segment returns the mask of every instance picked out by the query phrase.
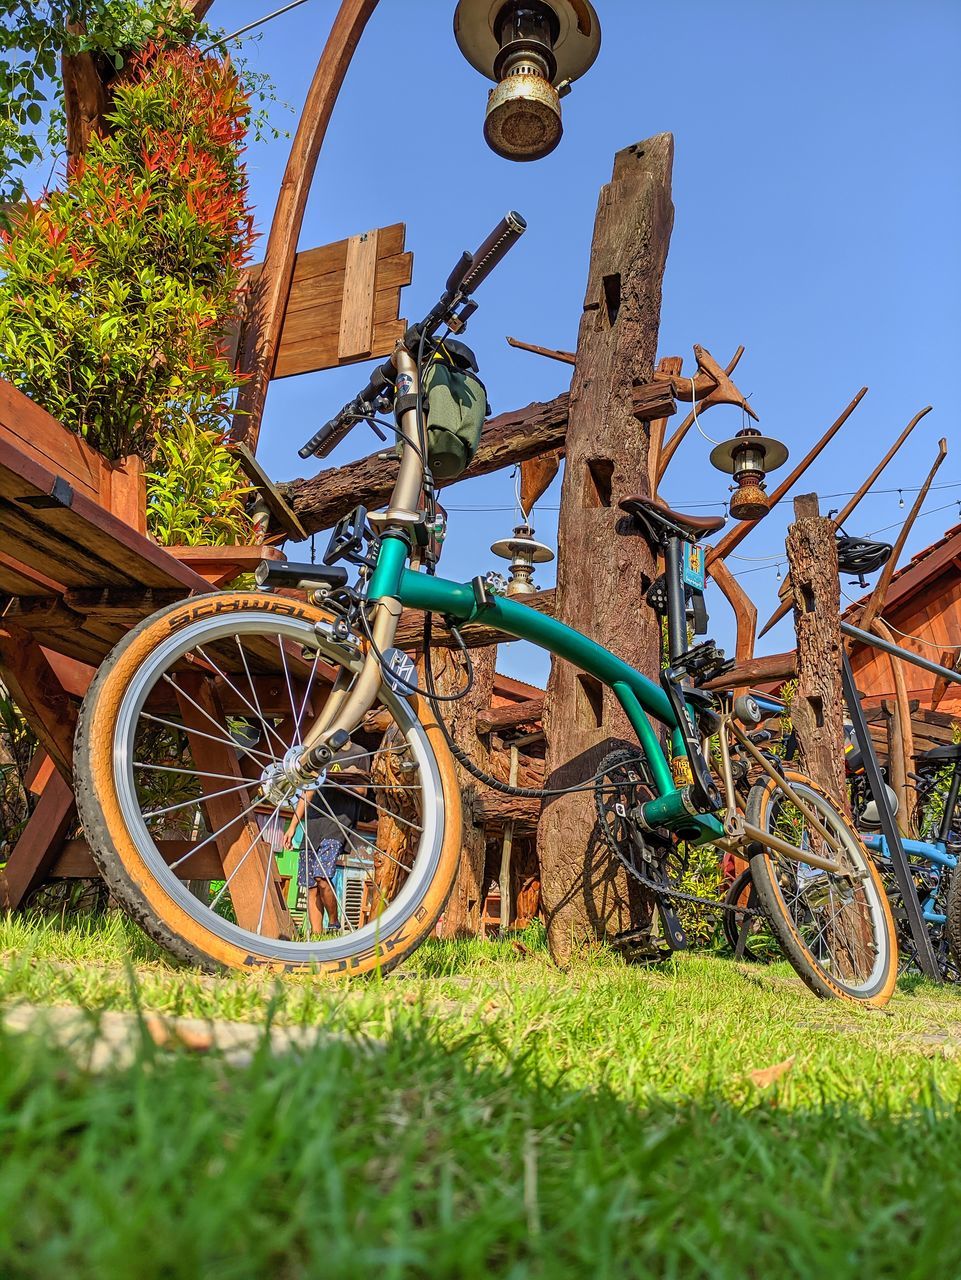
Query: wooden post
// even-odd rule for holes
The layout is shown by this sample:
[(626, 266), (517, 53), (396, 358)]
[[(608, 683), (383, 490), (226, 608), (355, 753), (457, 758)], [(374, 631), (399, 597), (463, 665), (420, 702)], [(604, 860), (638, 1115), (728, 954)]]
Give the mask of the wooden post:
[(794, 498), (795, 522), (789, 527), (786, 546), (795, 596), (794, 614), (797, 637), (798, 690), (791, 710), (805, 768), (810, 777), (836, 800), (845, 797), (844, 774), (843, 706), (841, 679), (840, 591), (834, 523), (829, 519), (820, 517), (817, 495), (811, 493)]
[[(479, 811), (480, 796), (488, 790), (457, 763), (456, 771), (461, 790), (463, 817), (463, 844), (456, 880), (444, 915), (441, 933), (446, 937), (480, 934), (482, 909), (486, 890), (487, 847), (483, 816)], [(490, 770), (490, 752), (486, 740), (478, 735), (476, 724), (478, 712), (489, 708), (492, 698), (497, 649), (496, 644), (472, 651), (471, 657), (474, 668), (474, 683), (467, 696), (454, 702), (440, 704), (446, 723), (455, 742), (481, 768)], [(434, 655), (435, 664), (444, 653), (444, 666), (435, 677), (439, 692), (448, 696), (463, 685), (463, 668), (451, 660), (450, 650), (435, 650)]]
[(221, 833), (215, 842), (220, 853), (225, 877), (230, 879), (230, 895), (237, 920), (241, 927), (275, 938), (292, 938), (295, 931), (282, 894), (280, 877), (272, 852), (261, 837), (254, 812), (246, 812), (252, 802), (247, 789), (218, 795), (224, 788), (217, 775), (245, 780), (237, 750), (226, 741), (222, 744), (212, 739), (211, 719), (223, 726), (227, 738), (226, 716), (212, 681), (181, 676), (178, 702), (196, 766), (210, 776), (203, 779), (203, 790), (211, 793), (202, 801), (210, 829)]
[(67, 695), (55, 673), (45, 652), (29, 632), (4, 620), (0, 625), (0, 678), (24, 716), (31, 729), (66, 781), (72, 784), (73, 741), (77, 717), (77, 704)]
[[(643, 537), (631, 536), (618, 505), (626, 496), (649, 493), (648, 430), (632, 413), (632, 384), (653, 379), (663, 275), (673, 220), (671, 196), (673, 137), (665, 133), (617, 153), (612, 180), (600, 193), (570, 401), (558, 542), (556, 617), (585, 632), (646, 673), (657, 676), (661, 626), (643, 596), (656, 571), (652, 554)], [(550, 948), (556, 960), (564, 963), (573, 948), (589, 940), (620, 931), (639, 920), (643, 903), (632, 899), (627, 880), (597, 836), (594, 797), (589, 791), (547, 799), (538, 829), (538, 845)], [(545, 723), (549, 788), (569, 786), (591, 776), (616, 739), (635, 739), (614, 695), (596, 680), (554, 660), (547, 692)]]
[(378, 0), (342, 0), (313, 78), (294, 139), (271, 224), (264, 261), (249, 313), (242, 322), (239, 367), (250, 378), (239, 393), (233, 434), (255, 451), (261, 425), (268, 385), (273, 372), (294, 269), (298, 241), (312, 179), (331, 115), (356, 47)]
[(44, 882), (62, 850), (68, 829), (77, 817), (72, 785), (55, 769), (48, 779), (35, 808), (10, 855), (4, 871), (0, 875), (0, 907), (6, 910), (16, 910), (21, 907), (30, 893)]
[[(502, 839), (501, 857), (499, 879), (500, 901), (500, 929), (502, 934), (508, 930), (512, 916), (511, 889), (511, 870), (514, 830), (514, 821), (508, 820), (505, 824)], [(513, 744), (510, 749), (510, 767), (509, 784), (516, 787), (518, 772), (518, 748)]]

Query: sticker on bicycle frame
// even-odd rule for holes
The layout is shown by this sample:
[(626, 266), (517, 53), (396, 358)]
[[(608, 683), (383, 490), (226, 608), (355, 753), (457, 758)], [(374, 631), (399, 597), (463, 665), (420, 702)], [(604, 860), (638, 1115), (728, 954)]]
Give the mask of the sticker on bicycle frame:
[(684, 550), (682, 572), (682, 580), (685, 585), (699, 591), (705, 590), (706, 575), (704, 551), (700, 545), (685, 543)]
[(419, 685), (415, 663), (408, 654), (397, 648), (391, 647), (384, 652), (382, 666), (385, 684), (395, 693), (402, 695), (408, 694)]

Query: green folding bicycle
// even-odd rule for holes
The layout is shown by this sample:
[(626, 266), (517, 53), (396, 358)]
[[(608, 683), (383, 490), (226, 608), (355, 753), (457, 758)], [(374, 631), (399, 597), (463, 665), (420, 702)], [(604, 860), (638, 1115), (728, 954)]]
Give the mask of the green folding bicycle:
[[(711, 522), (685, 517), (641, 496), (622, 505), (664, 550), (671, 661), (658, 685), (589, 638), (502, 593), (490, 577), (453, 583), (433, 572), (442, 521), (436, 503), (435, 476), (452, 476), (470, 455), (471, 398), (478, 394), (468, 351), (452, 341), (476, 306), (472, 294), (525, 229), (523, 219), (510, 213), (474, 254), (463, 254), (436, 306), (404, 338), (362, 391), (300, 451), (323, 457), (357, 424), (393, 410), (399, 470), (385, 511), (358, 511), (335, 528), (321, 565), (263, 564), (260, 591), (230, 591), (193, 598), (160, 611), (133, 629), (105, 660), (84, 701), (76, 745), (77, 800), (90, 847), (114, 895), (152, 937), (191, 963), (356, 974), (394, 967), (430, 934), (448, 898), (460, 856), (461, 806), (452, 753), (429, 665), (430, 618), (450, 630), (455, 647), (463, 624), (479, 622), (539, 646), (610, 687), (637, 736), (636, 744), (622, 744), (580, 788), (594, 793), (603, 834), (641, 880), (656, 886), (678, 842), (709, 844), (749, 859), (761, 905), (787, 958), (815, 993), (880, 1005), (890, 997), (897, 976), (897, 936), (875, 866), (842, 810), (808, 778), (781, 765), (756, 745), (757, 704), (697, 687), (724, 669), (723, 657), (709, 641), (688, 650), (678, 563), (681, 544), (709, 531)], [(313, 937), (290, 918), (275, 857), (262, 832), (272, 819), (288, 814), (303, 788), (343, 786), (326, 766), (347, 743), (363, 751), (366, 822), (343, 834), (354, 867), (363, 871), (363, 902), (337, 935)], [(420, 683), (415, 665), (395, 644), (401, 610), (424, 611), (427, 658)], [(438, 384), (465, 404), (467, 430), (433, 420), (428, 402)], [(687, 761), (675, 786), (669, 758)], [(669, 731), (663, 746), (652, 720)]]

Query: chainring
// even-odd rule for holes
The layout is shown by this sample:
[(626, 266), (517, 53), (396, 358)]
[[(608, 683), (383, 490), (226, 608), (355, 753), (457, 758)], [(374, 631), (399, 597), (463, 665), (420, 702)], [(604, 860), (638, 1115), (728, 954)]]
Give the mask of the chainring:
[(655, 792), (647, 761), (635, 747), (623, 746), (612, 751), (599, 763), (595, 799), (599, 826), (609, 850), (632, 877), (655, 896), (666, 938), (674, 949), (686, 948), (688, 942), (673, 903), (686, 903), (719, 913), (738, 911), (739, 916), (761, 914), (754, 908), (746, 908), (687, 892), (678, 887), (687, 867), (687, 858), (667, 831), (643, 829), (634, 816), (639, 806), (654, 796)]

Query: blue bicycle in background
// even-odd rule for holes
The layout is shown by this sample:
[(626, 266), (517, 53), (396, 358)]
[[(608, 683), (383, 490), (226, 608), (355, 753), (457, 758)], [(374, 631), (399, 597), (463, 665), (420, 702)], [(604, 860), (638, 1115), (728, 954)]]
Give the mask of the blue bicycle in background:
[[(953, 982), (961, 979), (961, 874), (957, 874), (961, 845), (961, 816), (957, 811), (961, 780), (961, 743), (952, 743), (930, 749), (914, 758), (918, 771), (911, 775), (916, 788), (915, 825), (922, 838), (901, 838), (942, 977)], [(903, 968), (909, 968), (916, 960), (914, 942), (903, 911), (887, 840), (880, 832), (877, 807), (866, 788), (858, 745), (851, 739), (846, 752), (846, 767), (851, 783), (853, 809), (865, 846), (871, 851), (886, 883), (898, 931)], [(889, 802), (896, 811), (897, 799), (889, 788)]]

